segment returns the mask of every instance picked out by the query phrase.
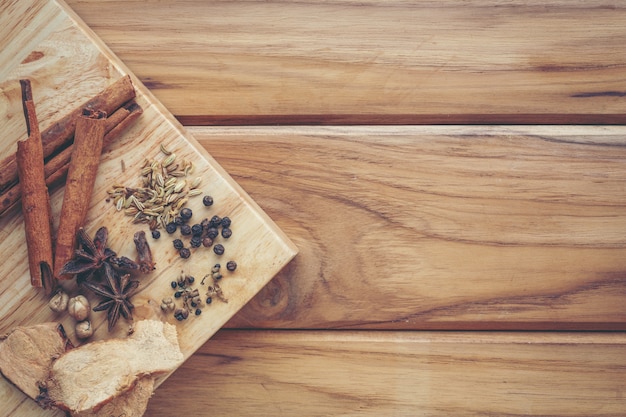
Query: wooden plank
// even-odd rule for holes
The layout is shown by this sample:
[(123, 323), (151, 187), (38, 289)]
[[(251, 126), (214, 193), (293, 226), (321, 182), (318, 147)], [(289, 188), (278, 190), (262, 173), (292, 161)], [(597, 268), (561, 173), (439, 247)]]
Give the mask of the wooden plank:
[(169, 2), (69, 0), (69, 4), (155, 94), (184, 124), (286, 124), (537, 123), (624, 123), (626, 119), (626, 80), (623, 76), (626, 63), (626, 9), (622, 3), (598, 1), (456, 0), (429, 2), (395, 1), (335, 1), (313, 2), (289, 1), (185, 1)]
[(626, 127), (539, 126), (483, 127), (424, 126), (372, 127), (343, 127), (189, 128), (192, 133), (275, 220), (300, 248), (300, 255), (251, 301), (229, 324), (233, 327), (432, 329), (626, 329), (626, 234), (625, 188), (626, 180)]
[[(205, 208), (199, 195), (183, 205), (194, 210), (193, 223), (217, 215), (231, 217), (233, 234), (229, 240), (219, 240), (226, 247), (223, 258), (204, 246), (193, 251), (190, 260), (182, 259), (172, 245), (172, 239), (181, 237), (180, 232), (157, 240), (148, 237), (156, 266), (156, 271), (136, 277), (140, 281), (138, 291), (132, 298), (134, 320), (157, 319), (176, 325), (181, 349), (185, 358), (189, 357), (278, 272), (296, 254), (297, 249), (280, 229), (152, 95), (62, 2), (44, 0), (0, 3), (0, 28), (15, 27), (9, 34), (29, 58), (17, 61), (4, 50), (0, 51), (0, 67), (7, 78), (0, 78), (0, 160), (15, 152), (16, 142), (26, 136), (19, 80), (25, 78), (32, 80), (34, 101), (43, 130), (109, 85), (127, 75), (132, 78), (137, 94), (136, 100), (143, 109), (142, 117), (117, 140), (103, 151), (93, 195), (85, 196), (91, 203), (84, 226), (91, 237), (102, 226), (109, 229), (108, 246), (120, 256), (137, 257), (132, 235), (139, 230), (149, 233), (148, 225), (133, 223), (132, 218), (117, 210), (108, 193), (117, 183), (136, 188), (142, 186), (140, 173), (146, 158), (162, 159), (160, 144), (177, 154), (175, 163), (192, 162), (195, 167), (186, 180), (188, 185), (199, 178), (201, 194), (213, 195), (215, 205)], [(56, 314), (47, 307), (48, 298), (42, 289), (34, 289), (30, 282), (23, 218), (18, 208), (0, 217), (0, 334), (6, 334), (12, 327), (51, 321), (62, 321), (70, 338), (78, 345), (74, 332), (75, 321), (67, 314)], [(198, 278), (195, 286), (203, 297), (213, 279), (201, 280), (217, 262), (225, 263), (232, 258), (240, 265), (234, 273), (225, 273), (221, 286), (229, 303), (216, 302), (204, 309), (204, 315), (193, 315), (182, 326), (171, 312), (166, 314), (159, 307), (163, 298), (175, 295), (170, 283), (178, 278), (182, 271)], [(32, 415), (33, 404), (4, 378), (0, 378), (0, 415)], [(92, 313), (90, 318), (95, 329), (93, 340), (127, 336), (131, 323), (122, 319), (111, 333), (107, 329), (105, 313)], [(95, 307), (101, 300), (71, 280), (62, 284), (69, 294), (84, 293)], [(63, 192), (61, 187), (50, 195), (55, 229), (59, 221)], [(181, 191), (188, 192), (191, 187), (185, 184)], [(159, 383), (168, 376), (161, 375)], [(188, 248), (189, 239), (183, 237)]]
[(154, 417), (176, 415), (284, 416), (300, 415), (311, 416), (346, 415), (373, 416), (389, 415), (468, 416), (622, 416), (625, 410), (624, 387), (626, 352), (626, 334), (471, 333), (311, 331), (226, 331), (222, 330), (165, 382), (151, 400), (147, 414)]

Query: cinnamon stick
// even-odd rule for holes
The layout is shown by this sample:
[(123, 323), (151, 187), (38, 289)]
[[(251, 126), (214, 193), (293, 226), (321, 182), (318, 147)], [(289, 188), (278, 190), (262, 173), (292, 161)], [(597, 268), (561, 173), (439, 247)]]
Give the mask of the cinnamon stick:
[[(133, 100), (114, 112), (108, 119), (106, 119), (104, 143), (103, 146), (106, 146), (114, 141), (143, 113), (143, 109)], [(46, 185), (50, 187), (61, 182), (66, 176), (68, 169), (73, 145), (70, 145), (45, 163), (44, 167), (44, 171), (46, 179)], [(19, 182), (0, 194), (0, 217), (10, 210), (20, 201), (22, 193), (22, 187)]]
[[(103, 147), (111, 143), (144, 112), (141, 108), (134, 100), (122, 107), (110, 116), (106, 118), (105, 125), (105, 135), (103, 139)], [(68, 170), (74, 146), (73, 143), (49, 160), (45, 165), (46, 184), (50, 185), (53, 184), (64, 178)]]
[(60, 279), (71, 278), (71, 275), (59, 276), (62, 268), (73, 256), (76, 245), (77, 230), (84, 224), (88, 210), (90, 204), (103, 145), (104, 132), (106, 121), (106, 115), (103, 111), (85, 109), (84, 114), (77, 119), (72, 155), (69, 165), (55, 248), (55, 260), (54, 267), (55, 275)]
[[(48, 158), (56, 152), (68, 145), (71, 141), (73, 137), (77, 120), (80, 116), (84, 108), (98, 109), (110, 115), (122, 105), (135, 97), (135, 91), (129, 76), (125, 76), (114, 83), (58, 121), (48, 128), (41, 132), (41, 138), (44, 158)], [(15, 155), (10, 155), (0, 162), (0, 193), (9, 188), (17, 182), (17, 168)]]
[(54, 279), (52, 275), (53, 258), (52, 247), (52, 238), (51, 211), (49, 195), (45, 183), (44, 168), (43, 147), (29, 80), (20, 80), (22, 91), (22, 99), (27, 130), (28, 138), (17, 142), (16, 161), (18, 176), (23, 188), (23, 212), (31, 282), (34, 287), (44, 287), (47, 294), (51, 293), (54, 286)]

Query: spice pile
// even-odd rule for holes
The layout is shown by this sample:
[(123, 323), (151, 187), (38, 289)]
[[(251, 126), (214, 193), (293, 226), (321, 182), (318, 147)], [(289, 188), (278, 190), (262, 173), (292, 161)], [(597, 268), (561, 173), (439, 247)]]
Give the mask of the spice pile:
[[(226, 304), (228, 301), (219, 284), (223, 276), (220, 271), (221, 265), (215, 264), (210, 273), (204, 276), (199, 285), (204, 287), (206, 279), (210, 277), (213, 283), (212, 285), (208, 285), (203, 298), (200, 294), (200, 290), (194, 284), (197, 282), (194, 276), (182, 272), (177, 280), (171, 281), (170, 286), (174, 290), (173, 297), (162, 298), (161, 307), (162, 311), (167, 312), (173, 312), (175, 318), (179, 321), (186, 320), (193, 311), (194, 315), (199, 316), (202, 312), (202, 307), (211, 305), (215, 297)], [(230, 260), (227, 267), (232, 273), (236, 268), (236, 263)]]
[[(200, 176), (188, 182), (187, 177), (193, 173), (193, 164), (185, 160), (177, 160), (177, 154), (160, 145), (161, 159), (146, 159), (141, 169), (140, 186), (115, 185), (108, 191), (109, 199), (118, 211), (133, 217), (133, 222), (148, 224), (154, 240), (162, 237), (161, 230), (173, 237), (172, 246), (181, 258), (189, 259), (195, 249), (202, 248), (211, 248), (216, 256), (220, 257), (226, 253), (225, 242), (233, 236), (231, 217), (214, 215), (197, 223), (191, 223), (195, 212), (186, 205), (190, 198), (204, 194), (200, 189), (201, 180)], [(161, 307), (163, 312), (172, 312), (177, 321), (183, 321), (192, 314), (197, 316), (202, 313), (202, 307), (210, 305), (215, 297), (226, 303), (227, 301), (219, 284), (222, 277), (220, 270), (221, 266), (218, 262), (203, 279), (200, 285), (204, 287), (206, 278), (212, 277), (213, 285), (208, 285), (204, 296), (200, 297), (200, 290), (192, 285), (196, 282), (193, 276), (182, 272), (179, 278), (170, 284), (175, 291), (172, 297), (162, 298)], [(202, 199), (203, 207), (212, 208), (215, 202), (211, 195), (205, 194)], [(234, 272), (238, 266), (235, 260), (228, 260), (225, 268), (230, 272)]]
[(192, 162), (185, 160), (178, 160), (176, 154), (168, 150), (162, 144), (160, 150), (165, 156), (162, 160), (146, 159), (141, 169), (141, 187), (129, 187), (122, 185), (115, 185), (107, 192), (119, 212), (123, 210), (127, 216), (132, 216), (135, 223), (146, 223), (152, 231), (160, 228), (164, 228), (177, 217), (190, 198), (202, 194), (198, 187), (202, 184), (200, 176), (190, 181), (186, 178), (193, 173), (194, 167)]

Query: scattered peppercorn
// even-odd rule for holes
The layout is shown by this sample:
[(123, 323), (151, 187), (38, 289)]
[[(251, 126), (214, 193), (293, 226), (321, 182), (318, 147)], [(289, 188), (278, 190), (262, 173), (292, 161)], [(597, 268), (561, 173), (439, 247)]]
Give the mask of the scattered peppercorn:
[(219, 233), (218, 229), (214, 227), (210, 227), (207, 231), (207, 236), (212, 239), (215, 239), (219, 234)]
[(190, 285), (194, 283), (195, 281), (195, 277), (191, 276), (192, 275), (188, 275), (184, 278), (186, 278), (186, 282)]
[(212, 297), (208, 297), (206, 300), (206, 304), (211, 304), (212, 302)]
[(201, 308), (200, 310), (199, 308), (195, 310), (195, 315), (197, 316), (201, 314), (202, 313)]
[(173, 241), (173, 245), (175, 249), (179, 250), (183, 248), (184, 246), (184, 244), (181, 239), (176, 239), (174, 240)]
[(218, 215), (214, 215), (211, 219), (210, 222), (211, 226), (216, 228), (221, 225), (221, 219)]
[(185, 221), (181, 216), (176, 216), (174, 219), (174, 223), (179, 226), (183, 225)]
[(187, 221), (192, 218), (193, 213), (191, 209), (189, 208), (183, 208), (180, 213), (180, 217), (185, 221)]
[(179, 254), (181, 258), (186, 259), (190, 257), (191, 253), (189, 249), (187, 248), (183, 248), (179, 250)]
[(199, 236), (201, 235), (203, 231), (203, 227), (199, 224), (195, 224), (191, 227), (191, 231), (194, 236)]
[(203, 246), (208, 248), (208, 247), (212, 246), (213, 242), (213, 239), (207, 237), (202, 240), (202, 244)]
[(231, 271), (235, 271), (237, 267), (237, 263), (236, 262), (231, 260), (232, 261), (228, 261), (226, 265), (227, 270), (233, 272)]
[(213, 249), (215, 254), (220, 255), (222, 255), (223, 254), (225, 250), (223, 245), (221, 244), (216, 244)]
[(202, 239), (198, 236), (194, 236), (190, 241), (190, 243), (191, 247), (196, 248), (200, 247), (202, 243)]
[(193, 234), (192, 233), (192, 229), (189, 225), (185, 224), (181, 226), (180, 230), (182, 235), (186, 235), (185, 236)]
[(213, 205), (213, 199), (211, 196), (207, 195), (205, 195), (202, 200), (204, 205), (208, 207)]
[(222, 230), (221, 234), (223, 238), (227, 239), (231, 237), (232, 235), (232, 231), (230, 228), (224, 227)]
[(221, 223), (222, 227), (227, 228), (229, 228), (231, 224), (231, 219), (228, 217), (226, 216), (222, 218)]
[(174, 294), (175, 298), (180, 298), (182, 295), (182, 291), (176, 291)]
[(176, 231), (177, 227), (177, 225), (173, 222), (171, 222), (167, 224), (165, 229), (168, 234), (172, 234)]
[(177, 285), (177, 282), (176, 281), (172, 281), (170, 285), (171, 285), (172, 289), (176, 289)]
[(160, 231), (156, 229), (151, 231), (151, 234), (154, 239), (159, 239), (161, 235)]

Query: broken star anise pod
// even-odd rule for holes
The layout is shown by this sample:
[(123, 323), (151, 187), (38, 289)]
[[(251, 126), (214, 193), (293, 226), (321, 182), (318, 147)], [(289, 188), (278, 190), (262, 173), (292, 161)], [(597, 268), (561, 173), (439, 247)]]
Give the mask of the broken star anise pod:
[(87, 234), (83, 228), (79, 228), (77, 235), (77, 239), (79, 248), (75, 250), (73, 258), (64, 265), (60, 271), (60, 275), (76, 275), (78, 282), (83, 282), (90, 279), (96, 273), (101, 271), (104, 265), (117, 255), (116, 253), (106, 246), (108, 238), (108, 231), (106, 227), (102, 227), (96, 231), (93, 241)]
[(73, 258), (64, 265), (60, 271), (60, 275), (75, 275), (79, 284), (89, 280), (96, 275), (96, 279), (104, 273), (104, 265), (108, 264), (116, 268), (125, 272), (133, 272), (139, 269), (139, 264), (126, 257), (117, 257), (117, 253), (107, 247), (108, 235), (108, 229), (105, 227), (101, 227), (97, 231), (92, 241), (83, 228), (79, 228), (77, 235), (77, 239), (79, 247), (74, 253)]
[(135, 306), (129, 301), (138, 286), (138, 281), (134, 280), (130, 280), (130, 274), (119, 275), (109, 263), (104, 263), (104, 281), (101, 285), (88, 281), (83, 282), (84, 286), (103, 298), (103, 300), (92, 310), (96, 311), (107, 310), (108, 330), (111, 331), (119, 319), (120, 315), (128, 320), (132, 320), (132, 310)]

